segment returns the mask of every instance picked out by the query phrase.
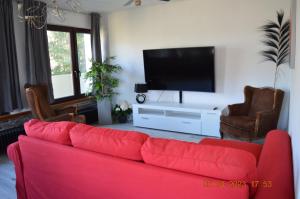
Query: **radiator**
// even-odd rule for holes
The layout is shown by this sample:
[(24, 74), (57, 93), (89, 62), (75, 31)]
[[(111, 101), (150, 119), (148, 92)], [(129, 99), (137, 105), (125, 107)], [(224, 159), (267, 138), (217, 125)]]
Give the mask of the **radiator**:
[(11, 129), (0, 130), (0, 151), (1, 153), (6, 152), (6, 149), (8, 145), (12, 143), (17, 141), (18, 140), (18, 136), (25, 133), (23, 126), (18, 126), (20, 127), (9, 128)]

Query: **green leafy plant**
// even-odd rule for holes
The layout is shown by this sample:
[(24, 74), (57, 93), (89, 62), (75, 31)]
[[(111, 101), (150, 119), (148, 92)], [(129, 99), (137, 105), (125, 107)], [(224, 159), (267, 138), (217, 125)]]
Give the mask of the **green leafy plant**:
[(89, 91), (96, 99), (101, 101), (102, 100), (106, 98), (110, 98), (111, 99), (114, 95), (118, 94), (113, 90), (119, 85), (119, 80), (112, 75), (117, 72), (121, 71), (121, 67), (118, 65), (111, 64), (115, 59), (115, 57), (108, 57), (103, 63), (97, 62), (92, 62), (92, 66), (90, 70), (85, 75), (85, 79), (90, 82), (89, 87)]
[(265, 61), (270, 61), (274, 63), (275, 63), (276, 68), (275, 73), (274, 85), (274, 89), (276, 87), (276, 83), (278, 76), (279, 67), (289, 61), (290, 49), (290, 21), (288, 20), (284, 21), (284, 13), (282, 10), (277, 12), (277, 22), (270, 21), (259, 29), (265, 33), (265, 40), (261, 41), (264, 43), (267, 48), (267, 50), (262, 51), (261, 54), (265, 59)]

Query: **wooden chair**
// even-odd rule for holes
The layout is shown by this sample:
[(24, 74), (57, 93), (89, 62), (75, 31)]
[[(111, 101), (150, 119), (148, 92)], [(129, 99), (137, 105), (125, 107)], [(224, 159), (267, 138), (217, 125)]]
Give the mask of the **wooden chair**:
[(71, 121), (76, 122), (85, 123), (85, 116), (83, 115), (78, 115), (77, 112), (77, 108), (75, 107), (66, 107), (59, 109), (55, 109), (49, 104), (48, 89), (47, 85), (31, 85), (27, 84), (26, 86), (25, 84), (25, 89), (27, 101), (32, 113), (34, 118), (39, 119), (45, 121)]

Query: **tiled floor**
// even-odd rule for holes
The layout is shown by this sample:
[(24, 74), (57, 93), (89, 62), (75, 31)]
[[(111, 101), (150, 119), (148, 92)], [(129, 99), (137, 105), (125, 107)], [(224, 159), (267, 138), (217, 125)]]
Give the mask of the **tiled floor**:
[(14, 167), (12, 163), (8, 160), (7, 156), (3, 155), (1, 155), (0, 158), (0, 198), (3, 199), (15, 199), (17, 198), (15, 188), (15, 176)]
[[(9, 161), (6, 155), (1, 155), (0, 158), (0, 198), (3, 199), (16, 199), (15, 184), (15, 175), (14, 168), (13, 164)], [(193, 142), (198, 142), (204, 137), (196, 135), (177, 133), (173, 132), (161, 131), (158, 130), (141, 128), (133, 127), (132, 124), (116, 124), (118, 125), (114, 125), (106, 126), (106, 127), (110, 128), (126, 130), (131, 130), (143, 132), (153, 137), (166, 138), (186, 141)]]

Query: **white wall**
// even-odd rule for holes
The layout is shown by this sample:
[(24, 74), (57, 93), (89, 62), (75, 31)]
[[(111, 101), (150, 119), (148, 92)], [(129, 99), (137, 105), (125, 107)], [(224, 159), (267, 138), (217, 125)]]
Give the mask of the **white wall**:
[[(190, 92), (184, 92), (184, 103), (196, 103), (229, 104), (243, 101), (243, 89), (245, 85), (251, 85), (260, 87), (273, 85), (273, 81), (275, 66), (270, 63), (262, 63), (262, 58), (258, 52), (263, 49), (260, 42), (263, 38), (261, 33), (257, 29), (269, 19), (276, 19), (276, 11), (280, 9), (284, 9), (289, 19), (290, 11), (290, 0), (225, 0), (182, 0), (160, 5), (144, 7), (111, 13), (105, 16), (109, 37), (109, 54), (118, 57), (118, 63), (125, 69), (120, 76), (121, 84), (119, 91), (120, 94), (115, 101), (127, 100), (131, 102), (135, 102), (134, 84), (140, 82), (144, 82), (144, 75), (142, 51), (144, 49), (203, 46), (216, 46), (216, 88), (217, 92), (213, 94)], [(279, 87), (285, 89), (288, 93), (290, 82), (290, 71), (288, 67), (284, 65), (281, 72), (281, 77), (279, 81)], [(280, 124), (280, 127), (286, 129), (288, 121), (288, 97), (285, 104)], [(178, 101), (178, 92), (165, 92), (161, 98), (161, 101)], [(161, 92), (153, 91), (148, 94), (150, 101), (156, 101)]]
[[(300, 199), (300, 121), (299, 123), (300, 115), (300, 107), (298, 103), (299, 103), (300, 99), (300, 50), (299, 52), (300, 46), (300, 0), (293, 0), (294, 5), (293, 8), (298, 8), (293, 11), (298, 14), (294, 20), (296, 20), (296, 33), (293, 34), (296, 35), (296, 56), (295, 54), (296, 61), (295, 68), (293, 71), (293, 77), (291, 93), (291, 102), (290, 119), (289, 132), (292, 138), (293, 153), (294, 171), (294, 172), (296, 199)], [(296, 4), (297, 1), (297, 6)]]
[(90, 15), (86, 14), (70, 12), (71, 11), (64, 11), (65, 20), (63, 21), (58, 20), (58, 18), (50, 14), (48, 14), (47, 21), (48, 19), (48, 24), (57, 25), (67, 26), (72, 27), (82, 28), (89, 29), (91, 28), (91, 19)]

